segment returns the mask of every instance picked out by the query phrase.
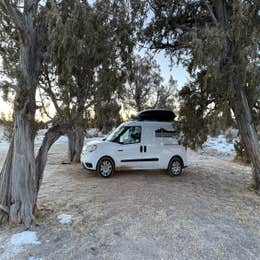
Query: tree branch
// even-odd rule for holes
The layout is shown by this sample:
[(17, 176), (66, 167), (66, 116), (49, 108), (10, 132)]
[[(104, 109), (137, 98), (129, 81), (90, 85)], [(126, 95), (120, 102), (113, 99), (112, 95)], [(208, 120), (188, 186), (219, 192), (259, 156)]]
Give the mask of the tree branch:
[(218, 22), (216, 17), (215, 16), (211, 7), (207, 1), (205, 1), (205, 4), (208, 10), (213, 22), (216, 26), (218, 26)]
[(7, 81), (4, 81), (0, 83), (0, 88), (10, 88), (16, 91), (18, 91), (18, 89), (17, 85), (11, 83)]
[(10, 17), (15, 25), (21, 32), (25, 30), (25, 23), (23, 14), (15, 7), (11, 4), (11, 1), (7, 0), (0, 0), (0, 7), (4, 13)]
[(60, 117), (62, 117), (62, 112), (57, 102), (57, 99), (53, 91), (52, 90), (52, 84), (50, 79), (49, 76), (47, 65), (45, 65), (44, 67), (43, 65), (44, 77), (47, 82), (47, 87), (41, 86), (42, 89), (48, 94), (52, 101), (56, 110)]
[(41, 107), (42, 107), (44, 112), (47, 116), (49, 119), (53, 120), (53, 119), (48, 112), (45, 106), (42, 95), (40, 88), (39, 90), (39, 94), (41, 101)]

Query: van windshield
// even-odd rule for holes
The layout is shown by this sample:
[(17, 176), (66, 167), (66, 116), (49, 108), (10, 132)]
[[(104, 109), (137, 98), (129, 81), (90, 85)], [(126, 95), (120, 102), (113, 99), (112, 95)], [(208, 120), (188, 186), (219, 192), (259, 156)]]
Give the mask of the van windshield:
[(141, 139), (141, 127), (139, 126), (122, 126), (118, 128), (108, 136), (106, 140), (108, 141), (115, 142), (122, 144), (131, 144), (140, 143)]
[(116, 142), (116, 141), (121, 134), (126, 130), (126, 127), (124, 126), (119, 126), (119, 127), (115, 129), (112, 133), (107, 136), (106, 141), (115, 142)]

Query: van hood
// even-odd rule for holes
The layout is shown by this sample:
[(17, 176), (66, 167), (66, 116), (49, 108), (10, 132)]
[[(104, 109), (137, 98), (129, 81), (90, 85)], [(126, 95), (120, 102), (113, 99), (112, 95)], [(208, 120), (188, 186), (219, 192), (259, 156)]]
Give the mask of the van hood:
[(97, 145), (103, 143), (104, 142), (103, 138), (104, 140), (104, 137), (100, 137), (100, 139), (98, 136), (97, 138), (93, 138), (93, 140), (87, 140), (86, 144), (84, 145), (86, 146)]
[(87, 140), (87, 141), (83, 148), (83, 152), (87, 152), (91, 151), (91, 152), (96, 150), (98, 146), (99, 148), (102, 144), (103, 142), (104, 144), (103, 138), (97, 138), (92, 140)]

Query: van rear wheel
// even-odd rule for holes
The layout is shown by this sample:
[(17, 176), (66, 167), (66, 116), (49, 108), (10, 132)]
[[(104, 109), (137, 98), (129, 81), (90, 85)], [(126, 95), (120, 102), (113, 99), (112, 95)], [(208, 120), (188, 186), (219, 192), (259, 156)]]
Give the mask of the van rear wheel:
[(173, 158), (172, 158), (169, 164), (168, 168), (168, 172), (170, 175), (171, 176), (176, 177), (174, 176), (179, 176), (182, 172), (183, 167), (182, 162), (179, 158), (175, 157)]
[(114, 164), (112, 160), (109, 158), (106, 157), (102, 158), (99, 162), (97, 167), (97, 171), (99, 174), (101, 176), (105, 178), (111, 177), (111, 176), (114, 172)]

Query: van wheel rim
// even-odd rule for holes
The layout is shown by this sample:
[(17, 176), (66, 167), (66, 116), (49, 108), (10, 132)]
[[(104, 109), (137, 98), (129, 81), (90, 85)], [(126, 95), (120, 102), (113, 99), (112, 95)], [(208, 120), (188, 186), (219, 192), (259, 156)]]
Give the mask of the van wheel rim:
[(182, 169), (181, 163), (178, 161), (173, 161), (171, 168), (171, 171), (173, 175), (179, 175)]
[(100, 168), (100, 173), (104, 176), (109, 176), (112, 172), (112, 165), (110, 161), (106, 160), (102, 161)]

